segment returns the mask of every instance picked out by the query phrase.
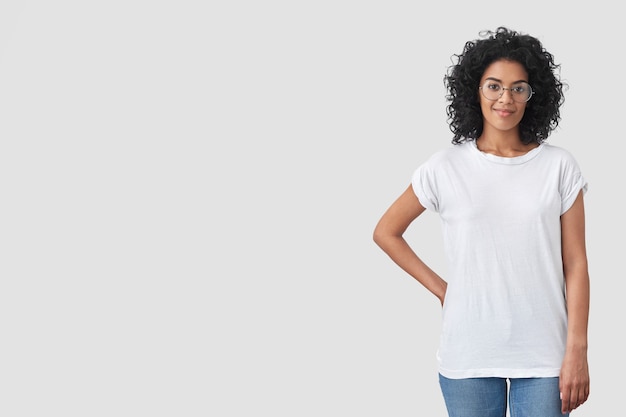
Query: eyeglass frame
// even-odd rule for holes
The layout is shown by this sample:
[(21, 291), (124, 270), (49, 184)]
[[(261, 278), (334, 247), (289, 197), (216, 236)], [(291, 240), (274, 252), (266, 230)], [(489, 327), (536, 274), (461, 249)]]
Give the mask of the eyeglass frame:
[(500, 99), (503, 95), (505, 90), (509, 91), (513, 100), (514, 101), (520, 103), (525, 103), (529, 101), (535, 93), (532, 87), (528, 82), (524, 81), (521, 81), (524, 83), (529, 87), (530, 93), (528, 97), (525, 101), (520, 102), (515, 100), (514, 97), (515, 97), (512, 92), (512, 88), (507, 88), (503, 86), (501, 84), (499, 81), (497, 83), (501, 85), (502, 92), (501, 90), (500, 94), (497, 98), (493, 99), (488, 98), (485, 94), (483, 88), (485, 83), (489, 82), (490, 81), (496, 81), (487, 79), (483, 85), (482, 85), (478, 87), (481, 91), (481, 93), (485, 99), (489, 100), (490, 101), (496, 101)]

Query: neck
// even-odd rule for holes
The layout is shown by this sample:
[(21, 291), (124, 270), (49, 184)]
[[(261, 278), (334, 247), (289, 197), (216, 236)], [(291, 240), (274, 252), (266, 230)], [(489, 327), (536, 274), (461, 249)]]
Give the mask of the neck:
[(480, 151), (504, 157), (514, 157), (523, 155), (535, 148), (539, 146), (539, 144), (535, 142), (528, 144), (523, 144), (517, 135), (508, 137), (492, 138), (482, 135), (476, 140), (476, 145)]

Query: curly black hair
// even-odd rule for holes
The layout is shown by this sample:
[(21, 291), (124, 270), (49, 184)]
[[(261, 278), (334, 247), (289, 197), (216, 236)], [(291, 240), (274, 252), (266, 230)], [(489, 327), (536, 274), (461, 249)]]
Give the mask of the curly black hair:
[(537, 38), (511, 30), (505, 27), (499, 27), (494, 31), (485, 31), (480, 33), (481, 39), (466, 42), (463, 51), (460, 55), (453, 55), (453, 65), (449, 67), (444, 79), (447, 92), (446, 98), (449, 103), (446, 108), (449, 126), (453, 134), (452, 144), (457, 144), (476, 139), (483, 133), (483, 120), (478, 93), (479, 84), (486, 68), (495, 61), (502, 59), (518, 62), (525, 67), (534, 93), (526, 108), (524, 115), (519, 125), (520, 137), (524, 144), (543, 142), (558, 125), (560, 118), (560, 107), (564, 101), (563, 89), (566, 85), (560, 79), (560, 65), (555, 64), (553, 55), (548, 53)]

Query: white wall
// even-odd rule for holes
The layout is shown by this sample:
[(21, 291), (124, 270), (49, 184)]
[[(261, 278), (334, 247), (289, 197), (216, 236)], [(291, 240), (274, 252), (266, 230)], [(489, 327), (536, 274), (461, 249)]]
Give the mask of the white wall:
[[(445, 119), (443, 76), (452, 56), (482, 30), (504, 25), (539, 37), (562, 65), (562, 76), (569, 84), (560, 127), (549, 140), (574, 152), (591, 186), (586, 199), (592, 296), (590, 331), (591, 398), (574, 416), (611, 415), (621, 394), (618, 377), (626, 372), (618, 348), (624, 276), (620, 261), (624, 223), (619, 201), (623, 175), (622, 31), (616, 3), (603, 0), (582, 7), (570, 2), (475, 3), (458, 1), (427, 4), (405, 1), (105, 1), (32, 1), (0, 3), (0, 280), (1, 388), (0, 414), (8, 416), (328, 416), (445, 416), (436, 376), (435, 352), (440, 322), (438, 301), (396, 267), (371, 241), (372, 230), (381, 213), (407, 185), (412, 172), (429, 154), (451, 143)], [(445, 275), (438, 219), (428, 212), (408, 234), (418, 252)]]

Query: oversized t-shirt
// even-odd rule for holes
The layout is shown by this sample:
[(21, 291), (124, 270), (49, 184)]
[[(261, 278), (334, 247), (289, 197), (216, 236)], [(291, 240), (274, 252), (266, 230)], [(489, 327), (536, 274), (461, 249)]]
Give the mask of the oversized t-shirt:
[(568, 151), (544, 142), (524, 155), (516, 157), (503, 157), (481, 152), (472, 140), (435, 153), (413, 173), (412, 187), (421, 204), (428, 209), (439, 213), (448, 268), (448, 285), (442, 313), (442, 330), (437, 355), (440, 373), (447, 378), (494, 377), (558, 377), (565, 349), (567, 328), (564, 273), (562, 265), (560, 216), (571, 207), (580, 191), (586, 192), (587, 184), (576, 161)]

